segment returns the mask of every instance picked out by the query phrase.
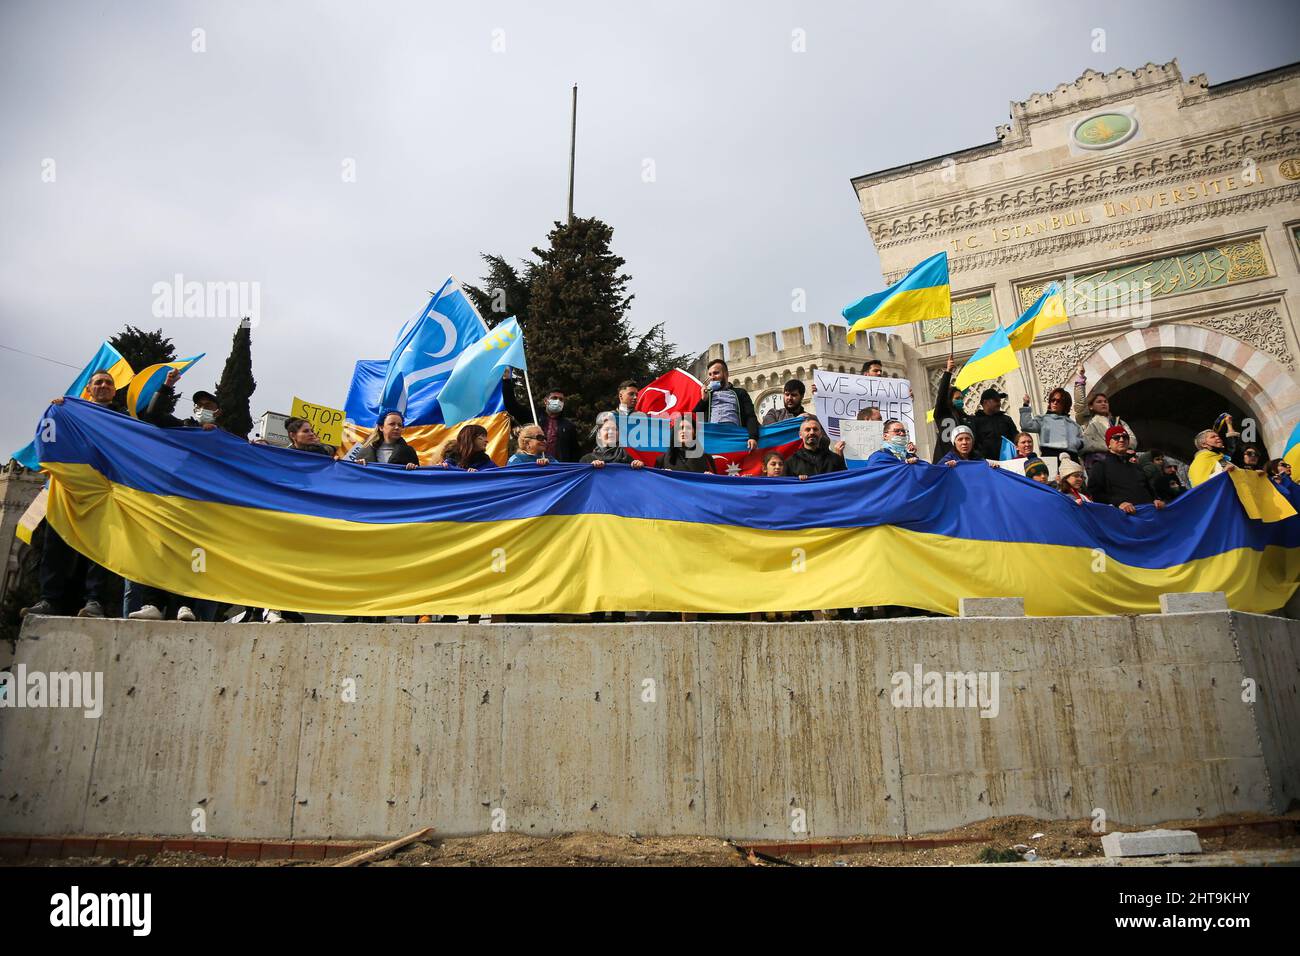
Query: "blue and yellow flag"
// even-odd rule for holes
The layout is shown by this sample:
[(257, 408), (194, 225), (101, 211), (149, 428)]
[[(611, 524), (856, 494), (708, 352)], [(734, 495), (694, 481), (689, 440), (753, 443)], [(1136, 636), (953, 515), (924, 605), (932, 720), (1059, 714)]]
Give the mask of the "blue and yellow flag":
[(999, 325), (989, 336), (983, 345), (968, 360), (958, 375), (953, 387), (961, 389), (985, 380), (993, 379), (1019, 367), (1014, 351), (1009, 340), (1007, 331)]
[(1048, 329), (1067, 321), (1063, 293), (1059, 284), (1054, 282), (1050, 284), (1040, 297), (1007, 329), (1007, 334), (1012, 347), (1015, 351), (1021, 351), (1029, 347), (1038, 335)]
[[(121, 389), (129, 383), (134, 373), (125, 358), (106, 340), (101, 345), (93, 357), (64, 392), (65, 396), (89, 399), (88, 387), (90, 379), (96, 372), (107, 371), (112, 375), (116, 388)], [(40, 470), (34, 442), (15, 452), (11, 457), (30, 470)]]
[(134, 418), (139, 418), (148, 407), (164, 384), (168, 374), (173, 368), (181, 374), (207, 354), (205, 352), (193, 357), (169, 361), (152, 365), (133, 376), (128, 386), (126, 404), (127, 412)]
[(847, 340), (852, 345), (858, 332), (936, 318), (948, 317), (951, 313), (951, 301), (947, 253), (941, 252), (922, 261), (900, 280), (883, 291), (864, 297), (841, 311), (848, 324)]
[(1288, 438), (1281, 457), (1291, 466), (1296, 477), (1300, 479), (1300, 422), (1295, 427)]
[[(739, 612), (899, 604), (955, 615), (960, 598), (1023, 595), (1028, 614), (1057, 615), (1155, 613), (1161, 593), (1222, 590), (1233, 609), (1267, 613), (1287, 604), (1300, 582), (1300, 515), (1270, 524), (1248, 518), (1229, 481), (1212, 481), (1187, 492), (1162, 511), (1143, 504), (1133, 516), (1101, 504), (1078, 505), (1052, 488), (996, 469), (887, 462), (809, 479), (741, 477), (562, 463), (472, 473), (434, 468), (411, 471), (360, 466), (298, 451), (251, 444), (218, 430), (161, 429), (73, 398), (49, 409), (58, 439), (37, 446), (51, 479), (47, 521), (74, 549), (131, 580), (201, 599), (330, 614), (586, 613), (604, 610)], [(800, 549), (807, 573), (790, 574), (791, 549)], [(1098, 549), (1108, 557), (1104, 582), (1093, 571)], [(192, 567), (195, 547), (207, 555), (202, 573)]]

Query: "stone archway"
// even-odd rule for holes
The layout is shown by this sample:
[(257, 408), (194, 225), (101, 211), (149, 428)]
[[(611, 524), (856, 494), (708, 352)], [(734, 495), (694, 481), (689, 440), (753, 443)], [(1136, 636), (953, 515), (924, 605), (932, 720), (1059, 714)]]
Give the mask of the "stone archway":
[(1099, 389), (1111, 395), (1147, 377), (1173, 379), (1201, 385), (1220, 392), (1257, 418), (1261, 442), (1279, 453), (1295, 421), (1300, 418), (1300, 388), (1296, 376), (1269, 355), (1240, 340), (1206, 328), (1178, 323), (1130, 331), (1095, 350), (1084, 362), (1089, 394)]

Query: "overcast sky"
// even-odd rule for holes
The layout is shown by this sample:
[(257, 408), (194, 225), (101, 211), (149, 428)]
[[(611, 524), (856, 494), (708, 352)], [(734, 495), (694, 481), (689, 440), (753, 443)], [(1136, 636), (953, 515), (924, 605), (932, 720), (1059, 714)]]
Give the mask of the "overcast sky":
[[(259, 282), (262, 318), (253, 335), (254, 412), (289, 409), (291, 396), (341, 406), (355, 359), (387, 357), (396, 331), (448, 273), (476, 282), (484, 251), (521, 258), (565, 212), (571, 83), (579, 83), (576, 212), (606, 219), (633, 280), (632, 322), (641, 331), (662, 320), (671, 338), (694, 353), (717, 341), (813, 321), (834, 322), (844, 304), (881, 286), (878, 263), (849, 182), (852, 176), (990, 141), (1010, 102), (1073, 80), (1082, 72), (1179, 60), (1185, 76), (1205, 71), (1213, 84), (1296, 60), (1300, 25), (1294, 2), (957, 3), (599, 2), (492, 3), (298, 2), (119, 3), (4, 0), (0, 7), (0, 284), (0, 455), (27, 442), (46, 399), (62, 391), (104, 338), (128, 324), (166, 330), (180, 354), (209, 353), (186, 379), (187, 388), (212, 387), (221, 370), (237, 320), (153, 317), (154, 283), (171, 280)], [(807, 289), (807, 313), (790, 311), (794, 288)], [(1105, 53), (1091, 50), (1095, 28), (1107, 30)], [(791, 49), (794, 30), (805, 31), (806, 53)], [(355, 162), (355, 182), (343, 181), (347, 160)]]

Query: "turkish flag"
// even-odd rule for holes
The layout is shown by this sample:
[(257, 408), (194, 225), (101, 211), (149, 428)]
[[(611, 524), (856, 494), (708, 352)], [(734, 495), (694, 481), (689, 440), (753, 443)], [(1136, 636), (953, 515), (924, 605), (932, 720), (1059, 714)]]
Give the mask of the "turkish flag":
[(672, 417), (691, 413), (701, 397), (702, 383), (688, 372), (674, 368), (640, 389), (635, 410), (656, 417)]

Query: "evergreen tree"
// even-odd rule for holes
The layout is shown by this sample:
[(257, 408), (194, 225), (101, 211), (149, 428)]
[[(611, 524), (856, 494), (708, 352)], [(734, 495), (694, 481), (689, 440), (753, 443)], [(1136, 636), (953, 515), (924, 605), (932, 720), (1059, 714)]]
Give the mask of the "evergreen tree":
[(688, 360), (665, 338), (662, 323), (639, 337), (633, 333), (626, 316), (633, 296), (626, 292), (632, 277), (622, 271), (626, 261), (611, 251), (612, 227), (596, 218), (579, 218), (570, 223), (557, 223), (548, 235), (549, 247), (532, 249), (536, 261), (525, 261), (518, 270), (496, 254), (483, 256), (489, 267), (480, 287), (467, 286), (467, 291), (490, 326), (510, 316), (518, 318), (525, 332), (530, 377), (537, 400), (548, 388), (559, 387), (567, 393), (566, 413), (586, 431), (594, 425), (595, 413), (615, 407), (619, 382), (628, 379), (643, 384), (672, 367), (684, 366)]
[(251, 351), (251, 321), (246, 317), (241, 323), (233, 338), (232, 347), (215, 390), (220, 416), (219, 422), (222, 428), (238, 436), (246, 437), (253, 427), (250, 399), (256, 387), (252, 372)]
[[(133, 372), (138, 373), (152, 365), (176, 359), (175, 348), (170, 338), (164, 336), (161, 329), (149, 333), (128, 324), (123, 331), (111, 337), (109, 341), (130, 365)], [(126, 388), (119, 390), (115, 403), (118, 407), (125, 407)], [(174, 410), (175, 399), (164, 409), (169, 413)]]

